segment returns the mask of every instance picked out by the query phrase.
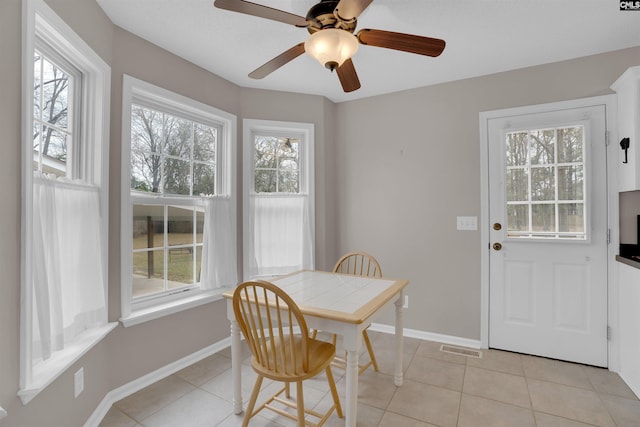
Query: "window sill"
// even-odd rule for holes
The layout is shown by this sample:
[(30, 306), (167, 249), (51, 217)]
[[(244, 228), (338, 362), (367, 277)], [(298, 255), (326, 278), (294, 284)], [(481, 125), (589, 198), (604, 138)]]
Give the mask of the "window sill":
[(90, 330), (81, 335), (74, 341), (68, 344), (65, 349), (54, 353), (51, 358), (33, 367), (32, 381), (19, 390), (18, 395), (24, 405), (30, 401), (50, 384), (99, 342), (118, 325), (116, 321), (102, 327)]
[(203, 292), (189, 297), (148, 307), (135, 310), (128, 316), (120, 318), (120, 322), (126, 327), (132, 326), (186, 310), (193, 308), (222, 299), (222, 294), (228, 288), (224, 288)]

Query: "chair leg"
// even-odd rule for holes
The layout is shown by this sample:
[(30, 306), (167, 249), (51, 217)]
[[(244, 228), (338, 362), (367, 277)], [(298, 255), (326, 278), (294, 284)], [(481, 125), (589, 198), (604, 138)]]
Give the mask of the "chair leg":
[(371, 361), (375, 371), (378, 372), (379, 370), (376, 358), (374, 353), (373, 348), (366, 329), (362, 331), (362, 332), (364, 339), (370, 358)]
[(297, 407), (298, 427), (305, 427), (305, 411), (303, 395), (303, 384), (301, 380), (296, 383), (297, 387)]
[(256, 401), (264, 378), (262, 375), (258, 375), (258, 377), (256, 380), (246, 411), (245, 416), (243, 420), (242, 427), (247, 427), (250, 419), (252, 416)]
[(326, 373), (332, 396), (336, 409), (337, 414), (339, 418), (343, 418), (343, 415), (339, 397), (334, 379), (330, 366), (326, 366)]

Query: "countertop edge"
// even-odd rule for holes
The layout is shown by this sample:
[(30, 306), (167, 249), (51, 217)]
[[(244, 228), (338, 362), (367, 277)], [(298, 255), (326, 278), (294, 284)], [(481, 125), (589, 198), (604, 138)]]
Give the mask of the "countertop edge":
[(640, 269), (640, 262), (632, 260), (633, 259), (626, 258), (619, 255), (616, 255), (615, 259), (617, 260), (617, 261), (635, 268)]

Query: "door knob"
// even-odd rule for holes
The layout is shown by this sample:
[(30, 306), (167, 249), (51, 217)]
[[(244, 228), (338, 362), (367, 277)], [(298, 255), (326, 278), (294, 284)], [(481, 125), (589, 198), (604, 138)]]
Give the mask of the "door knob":
[(497, 251), (500, 251), (502, 248), (502, 244), (498, 242), (497, 242), (493, 244), (493, 249)]
[(501, 230), (502, 227), (500, 223), (494, 223), (493, 225), (493, 229), (497, 231)]

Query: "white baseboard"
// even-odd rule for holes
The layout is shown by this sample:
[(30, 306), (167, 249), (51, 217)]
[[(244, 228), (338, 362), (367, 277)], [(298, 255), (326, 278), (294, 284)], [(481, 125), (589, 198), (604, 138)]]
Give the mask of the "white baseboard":
[(230, 346), (232, 338), (228, 337), (211, 345), (149, 373), (117, 388), (109, 392), (94, 411), (84, 425), (84, 427), (97, 427), (105, 416), (114, 403), (164, 378)]
[[(433, 341), (445, 344), (455, 345), (465, 347), (479, 349), (481, 348), (481, 341), (458, 337), (411, 329), (404, 328), (403, 333), (404, 336), (428, 341)], [(373, 331), (391, 334), (395, 334), (395, 327), (396, 326), (376, 323), (372, 323), (369, 329)]]
[[(119, 387), (109, 392), (94, 411), (83, 427), (97, 427), (113, 404), (118, 401), (172, 374), (197, 362), (230, 346), (232, 340), (228, 337), (200, 350)], [(404, 337), (408, 337), (477, 349), (481, 348), (480, 340), (475, 340), (404, 328)], [(370, 327), (371, 331), (391, 334), (395, 334), (395, 327), (391, 325), (373, 323)]]

